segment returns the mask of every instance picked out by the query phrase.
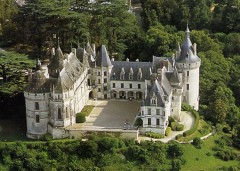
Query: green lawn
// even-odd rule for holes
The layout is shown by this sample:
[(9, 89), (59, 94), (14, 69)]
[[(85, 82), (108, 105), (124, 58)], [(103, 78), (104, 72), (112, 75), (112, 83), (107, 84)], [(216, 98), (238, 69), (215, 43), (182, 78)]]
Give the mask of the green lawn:
[[(216, 145), (214, 141), (220, 137), (219, 135), (214, 135), (214, 136), (207, 138), (209, 139), (204, 140), (204, 142), (201, 149), (198, 149), (193, 146), (194, 145), (188, 144), (183, 144), (182, 146), (184, 149), (184, 158), (186, 159), (186, 163), (185, 164), (182, 168), (183, 171), (214, 171), (219, 169), (223, 166), (229, 167), (232, 166), (240, 166), (240, 161), (238, 160), (240, 159), (231, 161), (232, 160), (226, 161), (224, 161), (215, 157), (214, 154), (217, 152), (211, 150)], [(240, 151), (237, 152), (240, 153)]]
[(86, 116), (88, 116), (92, 111), (94, 107), (93, 105), (88, 105), (84, 106), (84, 107), (80, 113), (81, 113)]

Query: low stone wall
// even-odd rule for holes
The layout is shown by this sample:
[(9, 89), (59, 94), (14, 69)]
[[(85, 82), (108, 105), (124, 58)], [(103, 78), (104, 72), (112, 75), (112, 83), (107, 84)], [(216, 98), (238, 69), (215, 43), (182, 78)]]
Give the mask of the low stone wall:
[(72, 138), (80, 139), (83, 138), (89, 134), (96, 132), (99, 133), (97, 132), (104, 134), (111, 134), (118, 137), (123, 138), (138, 139), (139, 130), (131, 130), (115, 129), (105, 129), (107, 128), (97, 129), (83, 128), (81, 129), (69, 129), (69, 137)]

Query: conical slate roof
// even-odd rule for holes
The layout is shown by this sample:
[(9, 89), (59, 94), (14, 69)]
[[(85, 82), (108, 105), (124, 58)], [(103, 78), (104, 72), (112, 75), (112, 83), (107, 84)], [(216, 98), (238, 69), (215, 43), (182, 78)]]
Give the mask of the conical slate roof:
[(52, 70), (61, 70), (63, 68), (63, 64), (64, 56), (60, 47), (59, 46), (55, 52), (55, 55), (48, 66), (49, 69)]
[(195, 63), (200, 61), (200, 59), (196, 54), (195, 56), (194, 51), (190, 38), (190, 32), (188, 27), (187, 26), (186, 32), (186, 36), (184, 41), (181, 47), (180, 55), (177, 57), (176, 62), (183, 63)]
[(112, 63), (111, 62), (107, 51), (105, 45), (102, 45), (100, 51), (99, 55), (98, 56), (96, 61), (96, 65), (100, 67), (102, 66), (103, 67), (107, 67), (112, 66)]
[(25, 90), (26, 92), (35, 93), (45, 93), (49, 92), (49, 85), (43, 72), (39, 70), (35, 72), (32, 77), (26, 89)]

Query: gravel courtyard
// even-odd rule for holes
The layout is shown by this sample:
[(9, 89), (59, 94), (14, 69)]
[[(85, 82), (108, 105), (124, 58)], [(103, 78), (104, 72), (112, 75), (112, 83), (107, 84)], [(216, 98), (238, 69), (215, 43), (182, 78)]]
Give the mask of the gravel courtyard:
[(140, 106), (139, 102), (135, 101), (123, 100), (100, 100), (96, 101), (89, 101), (89, 104), (96, 106), (90, 114), (83, 126), (106, 127), (104, 128), (123, 128), (124, 124), (127, 120), (129, 123), (129, 125), (132, 125), (134, 120), (140, 109)]

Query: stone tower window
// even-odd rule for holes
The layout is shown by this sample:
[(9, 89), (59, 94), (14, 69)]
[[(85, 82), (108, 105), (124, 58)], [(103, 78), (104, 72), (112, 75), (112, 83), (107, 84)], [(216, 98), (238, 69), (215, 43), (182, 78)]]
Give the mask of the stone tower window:
[(58, 119), (62, 119), (61, 110), (62, 109), (58, 108)]
[(187, 76), (189, 76), (189, 71), (187, 71)]
[(69, 112), (67, 106), (66, 109), (66, 118), (69, 118)]
[(39, 102), (35, 102), (35, 110), (39, 110)]
[(40, 122), (40, 118), (39, 115), (36, 115), (36, 123), (39, 123)]
[(189, 84), (187, 84), (187, 90), (189, 90)]

